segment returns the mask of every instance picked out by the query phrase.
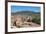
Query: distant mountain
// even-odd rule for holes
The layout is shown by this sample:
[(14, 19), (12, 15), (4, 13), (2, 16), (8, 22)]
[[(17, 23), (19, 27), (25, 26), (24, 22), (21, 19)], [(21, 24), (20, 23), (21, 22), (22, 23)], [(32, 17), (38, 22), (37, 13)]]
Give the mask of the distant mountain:
[(13, 15), (30, 15), (34, 14), (39, 15), (40, 13), (40, 12), (28, 11), (18, 11), (14, 13), (10, 13)]

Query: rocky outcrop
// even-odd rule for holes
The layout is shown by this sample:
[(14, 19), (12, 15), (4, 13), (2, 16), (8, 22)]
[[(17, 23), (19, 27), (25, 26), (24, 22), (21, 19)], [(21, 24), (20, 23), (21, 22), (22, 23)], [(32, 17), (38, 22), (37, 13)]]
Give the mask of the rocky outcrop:
[(19, 28), (24, 26), (25, 25), (31, 25), (32, 19), (32, 17), (31, 16), (27, 16), (15, 15), (13, 18), (12, 16), (13, 20), (12, 18), (13, 22), (13, 25)]

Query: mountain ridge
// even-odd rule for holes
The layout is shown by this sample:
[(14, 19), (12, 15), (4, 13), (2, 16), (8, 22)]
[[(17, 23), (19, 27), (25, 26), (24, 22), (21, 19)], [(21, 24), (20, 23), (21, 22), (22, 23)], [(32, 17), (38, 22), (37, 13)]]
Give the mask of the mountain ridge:
[(17, 14), (26, 15), (36, 14), (40, 14), (40, 12), (28, 11), (18, 11), (10, 14), (16, 14), (19, 15)]

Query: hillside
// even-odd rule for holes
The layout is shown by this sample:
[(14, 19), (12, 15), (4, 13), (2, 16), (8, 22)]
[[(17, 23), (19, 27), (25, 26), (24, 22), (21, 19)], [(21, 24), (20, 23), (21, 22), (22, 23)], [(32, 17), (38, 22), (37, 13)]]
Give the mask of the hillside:
[(40, 12), (36, 12), (30, 11), (18, 11), (10, 14), (15, 15), (28, 15), (29, 16), (33, 14), (38, 15), (40, 14)]
[(40, 24), (41, 17), (40, 16), (40, 12), (28, 11), (19, 11), (15, 12), (14, 13), (12, 12), (11, 14), (12, 16), (16, 15), (27, 16), (31, 16), (33, 18), (32, 21), (33, 22), (39, 24)]

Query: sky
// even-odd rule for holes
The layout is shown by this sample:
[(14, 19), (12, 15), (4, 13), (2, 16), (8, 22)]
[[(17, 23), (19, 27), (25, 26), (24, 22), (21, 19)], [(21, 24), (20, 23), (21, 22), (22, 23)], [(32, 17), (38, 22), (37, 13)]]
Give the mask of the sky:
[(40, 7), (30, 6), (11, 6), (11, 12), (15, 12), (22, 11), (29, 11), (40, 12)]

